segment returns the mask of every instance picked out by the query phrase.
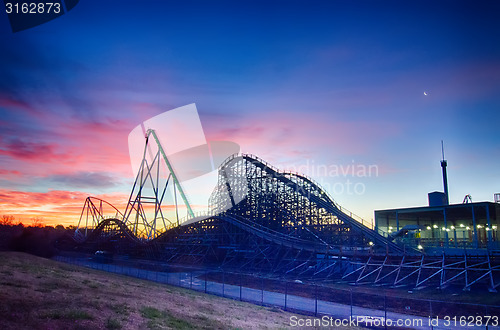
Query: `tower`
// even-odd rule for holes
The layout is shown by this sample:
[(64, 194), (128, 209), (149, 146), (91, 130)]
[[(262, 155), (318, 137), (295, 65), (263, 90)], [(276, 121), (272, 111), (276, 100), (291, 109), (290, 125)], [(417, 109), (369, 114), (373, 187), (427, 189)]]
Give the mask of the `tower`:
[(442, 147), (442, 158), (441, 163), (443, 180), (445, 199), (445, 205), (449, 205), (448, 182), (447, 181), (447, 168), (446, 170), (447, 165), (447, 161), (445, 160), (444, 153), (444, 147), (443, 140), (441, 141)]

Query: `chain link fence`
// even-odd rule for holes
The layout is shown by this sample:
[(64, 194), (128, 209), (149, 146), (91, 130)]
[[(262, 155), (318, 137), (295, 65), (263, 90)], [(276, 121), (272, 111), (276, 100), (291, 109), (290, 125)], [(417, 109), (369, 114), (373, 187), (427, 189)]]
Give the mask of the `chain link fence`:
[(148, 261), (124, 260), (115, 261), (99, 259), (92, 257), (56, 256), (55, 260), (80, 266), (185, 288), (219, 296), (266, 306), (273, 306), (289, 311), (301, 314), (322, 317), (326, 316), (337, 319), (355, 319), (364, 323), (364, 325), (385, 328), (389, 325), (395, 327), (421, 329), (451, 329), (455, 328), (500, 329), (500, 306), (405, 298), (388, 295), (378, 295), (345, 288), (340, 289), (319, 283), (303, 283), (299, 280), (291, 281), (258, 277), (236, 273), (205, 269), (192, 269)]

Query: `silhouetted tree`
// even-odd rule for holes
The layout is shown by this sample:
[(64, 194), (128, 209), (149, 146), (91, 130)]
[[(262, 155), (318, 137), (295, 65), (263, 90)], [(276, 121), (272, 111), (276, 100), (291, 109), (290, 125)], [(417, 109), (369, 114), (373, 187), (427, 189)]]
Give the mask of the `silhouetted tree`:
[(2, 217), (0, 219), (0, 225), (9, 226), (13, 225), (14, 223), (14, 216), (10, 215), (2, 215)]
[(43, 218), (39, 217), (33, 217), (32, 219), (31, 217), (32, 223), (32, 227), (40, 227), (38, 228), (44, 227), (43, 220)]

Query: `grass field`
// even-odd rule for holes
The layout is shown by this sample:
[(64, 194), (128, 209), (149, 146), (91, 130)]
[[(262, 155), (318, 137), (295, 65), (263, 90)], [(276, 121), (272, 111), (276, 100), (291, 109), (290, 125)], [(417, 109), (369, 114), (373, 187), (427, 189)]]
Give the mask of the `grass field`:
[(14, 252), (0, 252), (0, 328), (5, 329), (187, 329), (272, 329), (289, 328), (291, 314), (275, 308), (262, 307), (233, 300), (216, 297), (179, 288), (60, 263), (26, 254)]

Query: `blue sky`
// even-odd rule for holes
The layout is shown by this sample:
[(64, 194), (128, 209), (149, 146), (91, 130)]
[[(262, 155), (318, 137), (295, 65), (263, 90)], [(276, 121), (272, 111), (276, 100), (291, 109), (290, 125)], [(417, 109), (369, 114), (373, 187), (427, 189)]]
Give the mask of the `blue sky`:
[[(87, 195), (100, 195), (120, 205), (131, 188), (132, 173), (128, 158), (127, 135), (139, 123), (164, 111), (196, 102), (208, 140), (231, 140), (241, 145), (242, 151), (255, 154), (282, 168), (298, 167), (306, 164), (320, 166), (377, 165), (378, 174), (366, 177), (347, 175), (314, 177), (326, 187), (345, 187), (344, 192), (329, 191), (340, 204), (368, 219), (373, 218), (373, 210), (426, 205), (428, 192), (442, 189), (440, 162), (442, 139), (448, 161), (450, 201), (458, 204), (467, 193), (475, 201), (492, 200), (494, 192), (500, 192), (499, 160), (500, 52), (500, 4), (495, 1), (353, 1), (182, 1), (122, 1), (96, 2), (82, 1), (74, 9), (57, 19), (29, 30), (11, 33), (5, 13), (0, 20), (1, 53), (0, 58), (0, 200), (5, 211), (24, 219), (40, 213), (50, 221), (52, 213), (68, 213), (65, 222), (69, 223)], [(347, 181), (364, 186), (363, 194), (347, 194)], [(29, 206), (18, 203), (23, 198), (30, 201)]]

